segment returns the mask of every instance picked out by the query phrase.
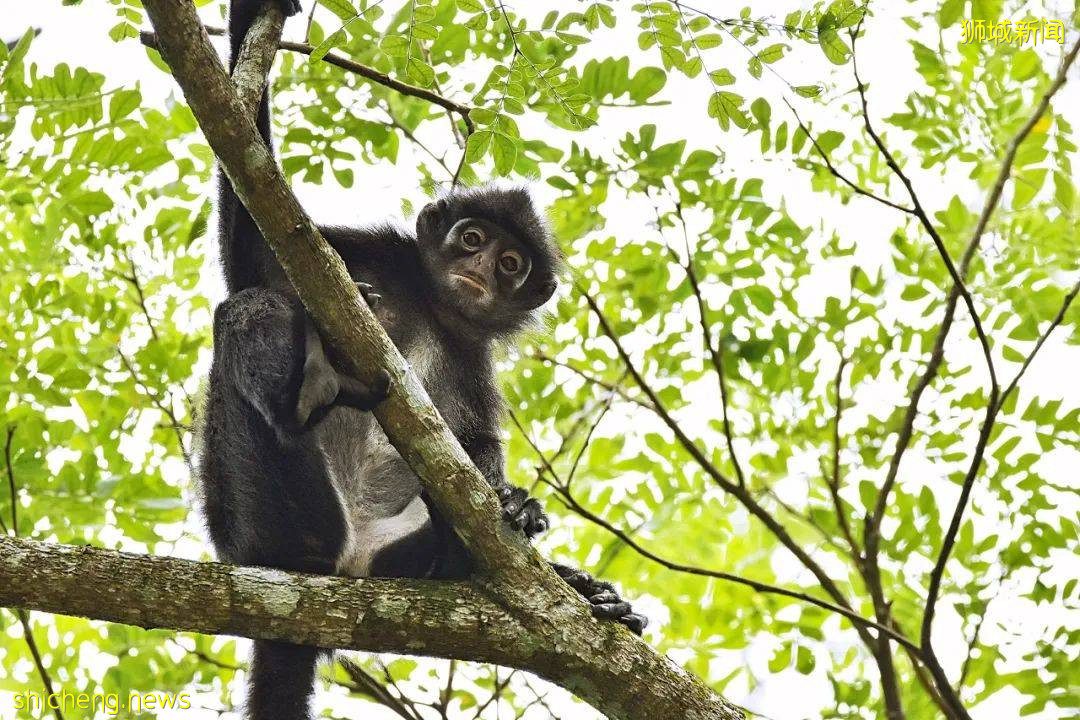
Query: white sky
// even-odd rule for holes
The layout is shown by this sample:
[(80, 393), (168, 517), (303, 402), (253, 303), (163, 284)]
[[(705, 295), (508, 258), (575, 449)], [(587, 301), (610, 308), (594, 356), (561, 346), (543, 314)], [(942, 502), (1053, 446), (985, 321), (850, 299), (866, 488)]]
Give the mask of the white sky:
[[(897, 223), (891, 211), (859, 198), (844, 206), (809, 191), (807, 176), (780, 162), (761, 160), (756, 137), (744, 141), (738, 133), (721, 134), (703, 112), (687, 113), (687, 106), (701, 110), (708, 89), (702, 77), (692, 80), (672, 75), (662, 95), (676, 101), (670, 106), (605, 112), (599, 126), (574, 139), (598, 148), (612, 148), (625, 133), (647, 122), (659, 124), (657, 144), (687, 137), (691, 147), (721, 146), (733, 175), (764, 177), (767, 191), (776, 198), (783, 196), (793, 219), (804, 224), (826, 216), (859, 241), (855, 262), (864, 267), (875, 267), (886, 257), (888, 235)], [(178, 92), (170, 79), (151, 66), (138, 42), (113, 43), (106, 34), (115, 21), (114, 8), (99, 0), (86, 0), (80, 7), (62, 8), (59, 0), (0, 0), (0, 38), (13, 39), (30, 26), (44, 28), (29, 57), (44, 69), (62, 61), (107, 74), (109, 87), (139, 85), (148, 105)], [(907, 43), (914, 32), (898, 19), (911, 12), (912, 3), (878, 2), (860, 45), (860, 72), (870, 82), (873, 111), (878, 119), (899, 110), (907, 92), (919, 83)], [(403, 141), (396, 174), (383, 167), (356, 166), (356, 189), (300, 186), (297, 194), (319, 221), (360, 222), (378, 219), (386, 208), (396, 211), (402, 197), (410, 197), (417, 207), (424, 199), (414, 186), (414, 149)], [(816, 717), (831, 699), (830, 683), (821, 670), (806, 677), (792, 670), (772, 677), (764, 669), (773, 647), (762, 644), (749, 647), (744, 659), (760, 671), (760, 684), (730, 699), (778, 720)], [(1024, 391), (1047, 398), (1062, 397), (1068, 407), (1080, 402), (1080, 386), (1060, 381), (1080, 368), (1080, 350), (1052, 339), (1025, 381)], [(932, 213), (958, 191), (970, 208), (981, 204), (981, 197), (963, 175), (943, 176), (940, 169), (907, 168)], [(654, 51), (639, 51), (633, 29), (621, 18), (617, 34), (599, 36), (575, 62), (582, 64), (588, 57), (630, 55), (633, 68), (660, 63)], [(620, 237), (635, 238), (652, 224), (650, 208), (614, 199), (602, 211), (610, 222), (605, 232)], [(813, 48), (795, 48), (795, 62), (782, 62), (776, 67), (793, 84), (809, 84), (836, 71)], [(858, 132), (824, 103), (793, 99), (804, 119), (819, 122), (819, 127)], [(1046, 616), (1033, 618), (1030, 604), (1008, 599), (995, 605), (999, 621), (1016, 629), (1029, 622), (1040, 626)], [(772, 101), (774, 124), (788, 117), (780, 99), (786, 88), (767, 72), (757, 87), (737, 86), (749, 96), (763, 95)], [(972, 712), (977, 720), (1013, 716), (1023, 699), (1004, 692)], [(376, 707), (343, 699), (328, 700), (324, 695), (320, 704), (329, 702), (341, 717), (397, 717)], [(716, 66), (730, 66), (740, 78), (747, 59), (743, 50), (729, 42), (714, 54)], [(834, 265), (816, 270), (812, 284), (823, 290), (836, 282), (847, 284), (847, 266)], [(1077, 454), (1053, 458), (1045, 474), (1060, 480), (1077, 475)], [(531, 5), (518, 1), (514, 10), (540, 16), (550, 8), (580, 9), (580, 3), (570, 0)], [(1080, 82), (1073, 82), (1060, 93), (1056, 107), (1080, 107)], [(795, 1), (758, 4), (781, 19), (787, 11), (811, 4)], [(816, 312), (826, 293), (809, 291), (801, 299), (808, 314)], [(303, 39), (303, 20), (294, 18), (286, 28), (286, 37)], [(521, 121), (523, 136), (543, 127), (543, 120), (530, 116)], [(5, 693), (0, 692), (0, 719), (15, 717)], [(187, 711), (171, 716), (188, 719), (217, 717), (216, 713)], [(555, 192), (544, 183), (537, 183), (534, 190), (541, 199), (550, 199)], [(216, 6), (203, 14), (208, 24), (221, 25)], [(447, 140), (429, 129), (431, 145), (444, 148)], [(645, 600), (647, 614), (663, 617), (664, 609)], [(701, 7), (740, 8), (740, 4), (698, 2)], [(220, 282), (208, 282), (205, 291), (220, 298)], [(938, 498), (944, 507), (952, 507), (951, 488)], [(1043, 46), (1050, 67), (1058, 46)], [(468, 78), (465, 67), (455, 81), (482, 80), (483, 74)], [(1070, 2), (1050, 2), (1051, 7), (1069, 9)], [(889, 401), (887, 396), (865, 398), (869, 403)], [(944, 646), (945, 659), (960, 648)], [(580, 709), (563, 717), (585, 717)]]

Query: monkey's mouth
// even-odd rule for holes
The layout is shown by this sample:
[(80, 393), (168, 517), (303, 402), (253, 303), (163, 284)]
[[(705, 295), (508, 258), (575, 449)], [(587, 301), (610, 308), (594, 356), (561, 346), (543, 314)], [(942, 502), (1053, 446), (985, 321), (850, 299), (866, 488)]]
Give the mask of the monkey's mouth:
[(489, 290), (482, 278), (470, 274), (452, 273), (451, 275), (461, 280), (466, 284), (471, 286), (482, 292), (485, 295), (489, 293)]

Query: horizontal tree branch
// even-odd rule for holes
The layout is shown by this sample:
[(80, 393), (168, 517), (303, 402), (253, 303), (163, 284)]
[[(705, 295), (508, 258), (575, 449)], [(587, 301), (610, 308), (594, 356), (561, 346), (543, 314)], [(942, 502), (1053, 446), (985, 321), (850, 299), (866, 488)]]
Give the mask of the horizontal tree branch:
[(513, 665), (512, 648), (524, 630), (508, 611), (495, 604), (472, 584), (416, 580), (357, 579), (296, 574), (278, 570), (117, 552), (86, 546), (57, 545), (0, 536), (0, 605), (84, 617), (136, 626), (284, 641), (323, 647), (455, 657)]

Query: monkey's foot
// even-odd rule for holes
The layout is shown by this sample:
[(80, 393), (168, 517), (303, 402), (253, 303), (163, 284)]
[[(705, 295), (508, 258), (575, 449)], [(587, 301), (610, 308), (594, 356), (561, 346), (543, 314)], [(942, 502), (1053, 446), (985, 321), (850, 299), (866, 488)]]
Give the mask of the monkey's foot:
[(555, 572), (568, 584), (590, 603), (593, 616), (599, 619), (616, 621), (624, 625), (634, 633), (640, 636), (648, 623), (648, 618), (634, 612), (630, 603), (622, 599), (613, 585), (609, 582), (598, 580), (585, 571), (556, 563), (550, 563)]
[(283, 14), (287, 17), (297, 14), (302, 10), (300, 0), (276, 0), (278, 5), (281, 7)]
[(507, 485), (497, 490), (503, 508), (504, 518), (515, 529), (523, 531), (527, 537), (531, 538), (547, 530), (549, 526), (549, 521), (539, 502), (529, 496), (526, 490)]

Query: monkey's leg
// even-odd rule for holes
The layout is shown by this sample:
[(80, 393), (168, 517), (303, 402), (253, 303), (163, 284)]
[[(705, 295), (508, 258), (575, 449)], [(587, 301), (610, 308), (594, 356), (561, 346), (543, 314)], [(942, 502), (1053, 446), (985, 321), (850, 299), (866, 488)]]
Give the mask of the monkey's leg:
[(599, 619), (614, 620), (624, 625), (637, 635), (641, 635), (648, 622), (646, 617), (633, 612), (631, 604), (621, 598), (613, 585), (609, 582), (598, 580), (585, 571), (557, 563), (551, 562), (550, 564), (557, 574), (589, 602), (593, 616)]
[[(231, 295), (215, 312), (214, 364), (211, 373), (202, 468), (202, 483), (209, 531), (223, 561), (324, 574), (333, 573), (347, 533), (344, 516), (314, 434), (304, 431), (296, 416), (296, 406), (305, 377), (306, 351), (306, 317), (298, 303), (286, 296), (260, 287)], [(257, 640), (254, 647), (246, 716), (254, 720), (309, 720), (308, 700), (314, 686), (317, 648)]]

